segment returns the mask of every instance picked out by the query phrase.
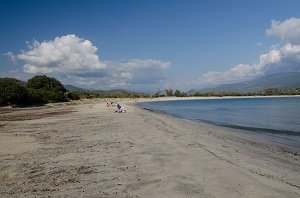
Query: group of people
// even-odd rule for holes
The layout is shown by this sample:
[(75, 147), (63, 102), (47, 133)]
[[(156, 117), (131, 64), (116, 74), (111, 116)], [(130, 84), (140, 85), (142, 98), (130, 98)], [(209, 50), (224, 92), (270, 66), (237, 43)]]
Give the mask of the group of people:
[(127, 112), (124, 106), (120, 103), (118, 102), (115, 106), (115, 102), (111, 101), (112, 102), (107, 102), (106, 105), (106, 107), (112, 107), (116, 106), (115, 114), (116, 113), (127, 113)]

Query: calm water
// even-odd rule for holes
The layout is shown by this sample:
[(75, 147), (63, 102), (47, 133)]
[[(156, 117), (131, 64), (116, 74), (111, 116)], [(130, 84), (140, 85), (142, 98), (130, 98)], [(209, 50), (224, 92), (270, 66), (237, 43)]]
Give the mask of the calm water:
[(270, 140), (282, 143), (287, 143), (295, 146), (300, 147), (300, 97), (282, 97), (278, 98), (246, 98), (224, 99), (185, 100), (151, 102), (139, 103), (138, 105), (152, 110), (166, 113), (181, 118), (200, 122), (204, 122), (233, 128), (249, 133), (247, 134), (259, 135)]

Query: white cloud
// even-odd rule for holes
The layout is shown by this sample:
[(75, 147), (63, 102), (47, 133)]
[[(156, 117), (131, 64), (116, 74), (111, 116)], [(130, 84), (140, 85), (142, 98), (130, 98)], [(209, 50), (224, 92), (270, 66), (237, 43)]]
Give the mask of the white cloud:
[(63, 74), (73, 72), (78, 72), (88, 70), (92, 70), (101, 69), (106, 66), (101, 63), (97, 54), (97, 48), (89, 40), (85, 40), (80, 38), (75, 35), (67, 35), (65, 36), (57, 37), (51, 41), (46, 41), (39, 43), (38, 41), (34, 41), (33, 44), (28, 46), (28, 50), (22, 53), (17, 55), (17, 58), (26, 62), (24, 66), (24, 72), (34, 74), (41, 73), (56, 73)]
[(278, 39), (281, 40), (286, 41), (293, 44), (300, 44), (300, 19), (292, 17), (292, 18), (286, 20), (282, 22), (274, 20), (271, 21), (271, 28), (266, 30), (266, 34), (270, 36), (274, 36)]
[(273, 47), (270, 51), (264, 54), (260, 55), (258, 64), (239, 64), (234, 66), (228, 70), (223, 72), (209, 72), (204, 74), (199, 80), (206, 83), (216, 84), (223, 83), (227, 83), (248, 80), (262, 75), (275, 73), (296, 71), (300, 71), (300, 45), (287, 44), (282, 47), (278, 49)]
[(158, 60), (150, 59), (131, 59), (126, 61), (121, 62), (111, 61), (106, 61), (107, 69), (106, 71), (111, 74), (111, 78), (106, 81), (107, 84), (110, 88), (123, 87), (121, 88), (128, 87), (142, 90), (143, 88), (150, 89), (157, 88), (158, 84), (159, 84), (165, 81), (165, 77), (164, 72), (171, 66), (171, 62), (167, 61)]
[(120, 63), (121, 67), (120, 69), (122, 70), (126, 70), (126, 71), (130, 70), (139, 69), (157, 69), (155, 68), (162, 69), (166, 69), (170, 67), (170, 62), (163, 61), (159, 60), (147, 59), (132, 59), (127, 62), (124, 63)]
[(248, 79), (254, 76), (260, 75), (262, 73), (261, 72), (257, 66), (250, 65), (246, 64), (240, 64), (231, 68), (227, 71), (223, 72), (217, 72), (213, 71), (205, 73), (201, 78), (199, 78), (200, 81), (204, 81), (206, 83), (215, 84), (231, 82), (243, 80)]
[(94, 80), (87, 79), (87, 78), (80, 77), (76, 80), (74, 80), (75, 83), (82, 86), (91, 86), (96, 84), (97, 82)]
[(249, 80), (261, 76), (268, 74), (284, 72), (291, 72), (300, 71), (300, 19), (295, 18), (291, 18), (283, 22), (272, 21), (271, 28), (266, 31), (266, 35), (272, 35), (282, 40), (287, 42), (281, 46), (277, 45), (273, 45), (267, 53), (260, 55), (259, 59), (257, 64), (239, 64), (232, 67), (226, 71), (222, 72), (216, 71), (211, 71), (206, 73), (199, 78), (199, 81), (203, 84), (213, 84), (228, 83)]
[(74, 35), (67, 35), (65, 36), (57, 37), (53, 40), (41, 42), (34, 40), (32, 44), (27, 43), (28, 49), (16, 55), (9, 52), (5, 55), (25, 62), (23, 69), (25, 73), (33, 75), (38, 74), (46, 74), (57, 77), (65, 83), (77, 84), (82, 86), (91, 87), (99, 89), (114, 88), (123, 88), (138, 89), (142, 90), (144, 86), (149, 89), (156, 87), (165, 80), (164, 71), (170, 67), (171, 63), (167, 61), (151, 59), (130, 59), (126, 61), (101, 61), (97, 54), (97, 47), (92, 44), (89, 40), (85, 40)]

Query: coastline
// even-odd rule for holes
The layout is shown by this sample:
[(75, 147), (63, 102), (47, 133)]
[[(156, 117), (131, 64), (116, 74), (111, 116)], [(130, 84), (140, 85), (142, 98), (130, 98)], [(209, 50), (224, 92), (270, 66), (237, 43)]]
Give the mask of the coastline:
[[(293, 97), (300, 97), (300, 95), (276, 95), (272, 96), (232, 96), (214, 97), (202, 97), (198, 96), (182, 97), (167, 97), (149, 98), (142, 98), (136, 100), (139, 102), (151, 102), (164, 101), (189, 100), (199, 100), (222, 99), (236, 99), (253, 98), (276, 98)], [(130, 101), (126, 100), (127, 103), (131, 103), (133, 101)]]
[[(236, 133), (243, 133), (248, 136), (266, 140), (267, 141), (272, 141), (273, 143), (282, 144), (293, 147), (300, 148), (299, 132), (285, 129), (284, 131), (279, 129), (263, 128), (258, 127), (254, 126), (247, 126), (235, 124), (230, 124), (218, 121), (213, 121), (202, 119), (191, 119), (187, 118), (183, 115), (174, 113), (168, 113), (168, 110), (160, 110), (159, 108), (155, 108), (155, 106), (144, 104), (142, 103), (160, 102), (175, 101), (179, 101), (202, 100), (211, 100), (218, 99), (222, 100), (231, 99), (249, 99), (249, 98), (253, 99), (262, 98), (262, 99), (269, 98), (294, 98), (291, 96), (264, 96), (262, 97), (231, 97), (219, 98), (217, 97), (201, 98), (194, 97), (190, 99), (188, 98), (190, 97), (180, 98), (177, 100), (177, 98), (173, 97), (162, 98), (161, 100), (149, 101), (142, 101), (134, 104), (136, 106), (155, 113), (165, 114), (173, 117), (189, 121), (196, 123), (205, 124), (221, 127), (225, 130), (229, 130)], [(300, 96), (294, 96), (295, 98)]]
[[(126, 105), (128, 113), (114, 113), (114, 108), (105, 108), (105, 102), (93, 101), (95, 102), (83, 104), (54, 106), (50, 107), (52, 112), (43, 117), (21, 120), (0, 121), (0, 134), (1, 138), (0, 165), (0, 195), (4, 197), (43, 196), (134, 197), (300, 197), (300, 151), (233, 132), (224, 128), (207, 124), (200, 124), (145, 110), (131, 104)], [(28, 114), (29, 108), (8, 114)], [(37, 109), (32, 114), (42, 114), (44, 109)], [(66, 112), (63, 114), (57, 114), (53, 112)]]

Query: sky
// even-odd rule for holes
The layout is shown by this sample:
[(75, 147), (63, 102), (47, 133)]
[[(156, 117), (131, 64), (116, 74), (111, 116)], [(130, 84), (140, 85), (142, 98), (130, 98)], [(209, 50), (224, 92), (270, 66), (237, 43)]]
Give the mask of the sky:
[(90, 89), (125, 89), (137, 91), (154, 91), (167, 88), (187, 90), (216, 86), (220, 84), (249, 80), (270, 74), (284, 72), (300, 72), (300, 0), (294, 0), (228, 0), (224, 1), (218, 0), (203, 1), (193, 0), (105, 0), (42, 0), (0, 0), (0, 77), (13, 77), (22, 80), (26, 80), (36, 75), (45, 75), (55, 77), (63, 83)]

